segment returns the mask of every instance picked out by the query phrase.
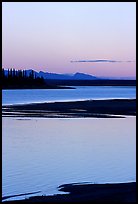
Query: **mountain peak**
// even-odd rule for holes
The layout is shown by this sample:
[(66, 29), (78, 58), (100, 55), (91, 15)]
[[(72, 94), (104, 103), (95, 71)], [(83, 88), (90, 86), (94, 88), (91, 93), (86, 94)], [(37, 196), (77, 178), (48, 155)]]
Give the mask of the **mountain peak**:
[(76, 72), (74, 75), (74, 77), (79, 79), (82, 80), (90, 80), (97, 79), (97, 77), (87, 74), (83, 73)]

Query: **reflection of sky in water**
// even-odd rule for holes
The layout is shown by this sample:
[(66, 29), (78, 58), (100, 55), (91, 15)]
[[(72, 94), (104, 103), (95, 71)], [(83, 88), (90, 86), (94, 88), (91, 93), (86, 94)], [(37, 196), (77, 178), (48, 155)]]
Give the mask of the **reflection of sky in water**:
[(57, 193), (56, 188), (58, 186), (65, 183), (78, 182), (95, 182), (99, 183), (110, 182), (124, 182), (135, 181), (136, 177), (135, 172), (136, 164), (135, 160), (136, 154), (135, 144), (136, 140), (136, 135), (135, 128), (136, 130), (135, 117), (127, 117), (129, 118), (118, 119), (114, 118), (106, 119), (42, 119), (22, 120), (18, 120), (11, 118), (2, 118), (2, 137), (3, 135), (2, 144), (2, 181), (3, 187), (2, 189), (3, 195), (9, 195), (37, 191), (41, 190), (43, 194), (48, 194)]
[(3, 90), (2, 93), (2, 103), (3, 105), (8, 104), (13, 104), (28, 103), (39, 102), (56, 101), (77, 100), (92, 99), (111, 98), (136, 98), (136, 87), (126, 87), (98, 86), (93, 86), (95, 87), (89, 86), (82, 87), (84, 86), (80, 87), (76, 87), (76, 89), (54, 89), (50, 90), (46, 89), (38, 89), (32, 90), (34, 89), (28, 90), (30, 89), (24, 90)]

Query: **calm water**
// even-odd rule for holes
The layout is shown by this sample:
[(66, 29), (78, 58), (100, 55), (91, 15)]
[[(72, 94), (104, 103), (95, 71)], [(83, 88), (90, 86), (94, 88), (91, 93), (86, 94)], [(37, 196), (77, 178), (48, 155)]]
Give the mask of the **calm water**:
[(76, 100), (92, 99), (111, 98), (136, 98), (136, 87), (124, 87), (100, 86), (93, 86), (95, 87), (90, 86), (87, 86), (83, 87), (76, 87), (76, 89), (55, 89), (51, 90), (45, 89), (39, 89), (31, 90), (33, 89), (27, 90), (2, 90), (2, 105), (13, 104), (31, 103), (38, 102), (44, 102), (57, 101)]
[(62, 184), (76, 182), (94, 182), (98, 183), (113, 182), (127, 182), (136, 180), (136, 117), (128, 117), (126, 118), (95, 119), (97, 118), (85, 119), (25, 119), (27, 120), (16, 118), (2, 118), (2, 194), (5, 196), (36, 191), (43, 191), (37, 195), (57, 193), (57, 187)]

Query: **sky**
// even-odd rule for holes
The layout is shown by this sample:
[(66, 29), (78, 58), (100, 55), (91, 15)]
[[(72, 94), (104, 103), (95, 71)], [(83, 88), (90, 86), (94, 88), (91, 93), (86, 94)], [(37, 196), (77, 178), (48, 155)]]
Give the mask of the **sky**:
[(59, 73), (72, 73), (81, 72), (97, 76), (110, 77), (136, 77), (136, 2), (63, 2), (2, 2), (2, 68), (29, 69), (34, 69), (35, 71), (39, 71)]

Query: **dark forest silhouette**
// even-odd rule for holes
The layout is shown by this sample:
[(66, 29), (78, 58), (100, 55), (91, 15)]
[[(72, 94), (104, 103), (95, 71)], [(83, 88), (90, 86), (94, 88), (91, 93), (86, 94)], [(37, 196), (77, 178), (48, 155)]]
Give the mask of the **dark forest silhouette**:
[(28, 74), (27, 74), (26, 70), (22, 70), (8, 69), (7, 74), (6, 73), (4, 69), (2, 69), (2, 87), (5, 88), (15, 87), (19, 88), (24, 87), (22, 88), (26, 87), (31, 86), (29, 87), (38, 86), (38, 87), (41, 86), (47, 85), (43, 77), (40, 77), (36, 76), (35, 72), (32, 69), (31, 71), (28, 76)]

